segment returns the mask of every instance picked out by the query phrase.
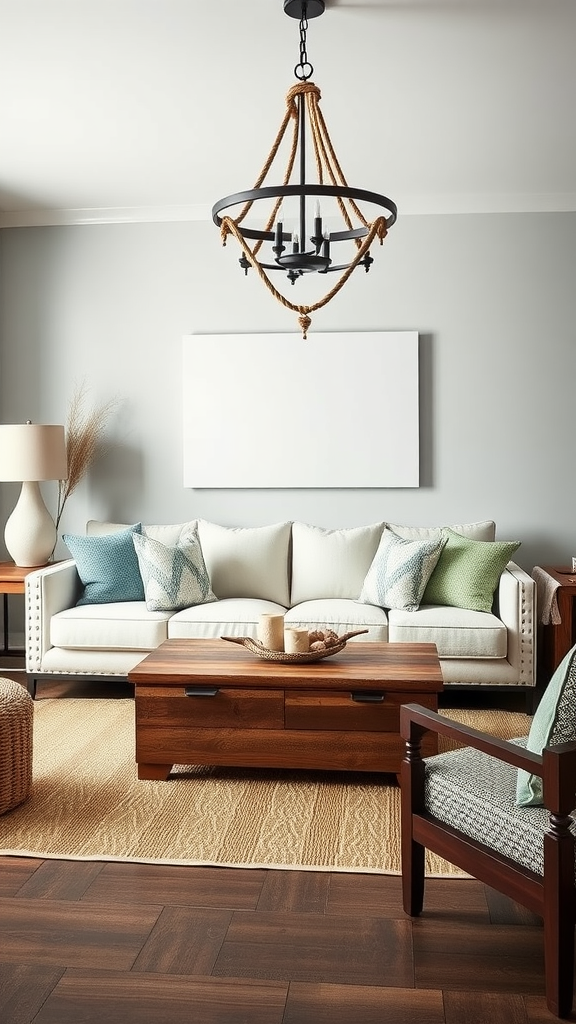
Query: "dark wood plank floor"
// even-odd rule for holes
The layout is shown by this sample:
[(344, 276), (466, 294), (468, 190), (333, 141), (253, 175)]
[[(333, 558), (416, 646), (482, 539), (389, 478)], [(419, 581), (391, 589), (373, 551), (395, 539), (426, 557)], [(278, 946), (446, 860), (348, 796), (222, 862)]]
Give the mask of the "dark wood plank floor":
[(380, 875), (202, 867), (193, 868), (107, 862), (82, 862), (3, 857), (0, 876), (0, 1020), (6, 1024), (191, 1024), (439, 1024), (525, 1024), (552, 1020), (543, 997), (542, 929), (539, 919), (474, 880), (428, 880), (424, 915), (412, 921), (401, 910), (400, 878)]
[[(427, 880), (424, 915), (412, 921), (401, 910), (400, 878), (384, 875), (201, 867), (193, 868), (107, 862), (81, 862), (8, 857), (0, 859), (0, 1020), (5, 1024), (298, 1024), (537, 1024), (556, 1019), (545, 1009), (541, 920), (475, 880)], [(73, 695), (68, 684), (51, 684), (40, 696)]]

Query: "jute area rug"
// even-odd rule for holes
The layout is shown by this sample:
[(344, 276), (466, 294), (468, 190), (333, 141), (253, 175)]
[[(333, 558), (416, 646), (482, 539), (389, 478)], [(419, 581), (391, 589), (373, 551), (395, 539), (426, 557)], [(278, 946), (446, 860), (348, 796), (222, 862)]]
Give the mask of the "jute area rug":
[[(131, 699), (70, 699), (44, 699), (35, 703), (33, 792), (26, 802), (0, 818), (0, 854), (52, 858), (130, 861), (184, 865), (209, 865), (400, 874), (399, 814), (401, 797), (394, 777), (374, 774), (189, 767), (178, 766), (168, 782), (138, 781), (134, 756), (134, 705)], [(478, 711), (450, 710), (443, 714), (506, 739), (527, 734), (531, 720), (523, 714), (497, 710)], [(436, 856), (428, 856), (427, 873), (432, 876), (463, 875), (459, 870)]]

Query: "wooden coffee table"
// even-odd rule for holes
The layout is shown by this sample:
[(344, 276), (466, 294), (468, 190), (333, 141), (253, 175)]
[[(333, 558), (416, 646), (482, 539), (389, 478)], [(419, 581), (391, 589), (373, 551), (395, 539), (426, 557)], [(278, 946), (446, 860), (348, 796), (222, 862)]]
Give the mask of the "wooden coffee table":
[[(435, 645), (352, 641), (341, 653), (311, 664), (293, 664), (264, 661), (243, 647), (220, 639), (176, 639), (165, 641), (127, 675), (135, 685), (136, 755), (139, 779), (166, 780), (173, 765), (216, 765), (391, 772), (399, 774), (404, 748), (399, 732), (399, 709), (402, 703), (418, 703), (436, 711), (443, 680)], [(437, 752), (437, 737), (430, 733), (423, 740), (424, 756)]]

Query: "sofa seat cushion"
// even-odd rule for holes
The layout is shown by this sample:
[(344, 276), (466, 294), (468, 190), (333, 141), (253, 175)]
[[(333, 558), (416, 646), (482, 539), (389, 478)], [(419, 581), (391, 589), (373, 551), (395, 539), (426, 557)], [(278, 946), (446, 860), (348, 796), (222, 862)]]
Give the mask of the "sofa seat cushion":
[(357, 601), (346, 599), (326, 599), (306, 601), (289, 609), (285, 616), (285, 624), (291, 626), (301, 626), (311, 629), (332, 628), (338, 635), (358, 629), (368, 628), (370, 633), (354, 638), (359, 641), (387, 641), (388, 637), (387, 613), (384, 609), (371, 605), (361, 604)]
[(274, 602), (252, 598), (227, 598), (208, 604), (190, 607), (175, 613), (168, 624), (168, 638), (211, 638), (223, 636), (251, 636), (256, 639), (259, 618), (260, 614), (284, 614), (285, 607)]
[[(549, 825), (549, 814), (544, 807), (517, 807), (515, 803), (517, 770), (513, 767), (472, 748), (463, 748), (425, 759), (425, 804), (428, 812), (474, 839), (480, 841), (537, 873), (543, 875), (543, 836)], [(571, 831), (576, 834), (576, 821), (571, 826)], [(525, 747), (527, 738), (523, 738), (518, 742)]]
[(458, 608), (422, 605), (415, 613), (396, 609), (388, 611), (390, 642), (435, 643), (440, 658), (505, 658), (507, 654), (507, 630), (505, 624), (491, 613), (481, 612)]
[(153, 650), (168, 637), (167, 625), (171, 612), (148, 612), (144, 601), (74, 606), (52, 616), (50, 626), (50, 641), (54, 647), (73, 649), (148, 650)]

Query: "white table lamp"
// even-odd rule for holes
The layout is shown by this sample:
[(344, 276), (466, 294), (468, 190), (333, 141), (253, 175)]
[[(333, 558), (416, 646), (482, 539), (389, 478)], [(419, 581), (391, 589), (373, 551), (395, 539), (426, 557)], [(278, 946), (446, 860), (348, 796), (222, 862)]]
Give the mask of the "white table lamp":
[(23, 567), (30, 567), (46, 564), (52, 553), (56, 542), (56, 530), (54, 522), (43, 500), (38, 481), (67, 479), (68, 472), (64, 425), (39, 425), (28, 422), (23, 424), (0, 425), (0, 481), (22, 481), (22, 487), (19, 499), (5, 526), (5, 540), (6, 548), (16, 564)]

